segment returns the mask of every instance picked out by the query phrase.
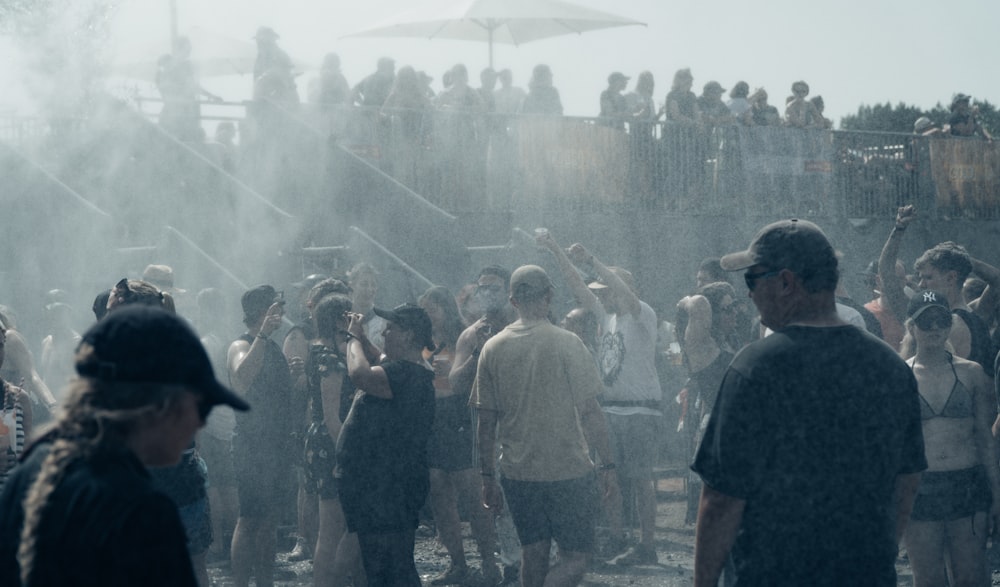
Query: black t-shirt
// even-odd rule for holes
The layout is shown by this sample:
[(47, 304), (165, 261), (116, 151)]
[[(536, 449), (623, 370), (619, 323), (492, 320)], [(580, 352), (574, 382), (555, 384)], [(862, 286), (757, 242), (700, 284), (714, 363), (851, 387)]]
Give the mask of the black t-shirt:
[(742, 522), (732, 552), (739, 585), (863, 585), (896, 587), (896, 558), (894, 489), (897, 476), (926, 469), (916, 381), (907, 366), (887, 344), (853, 326), (817, 328), (795, 326), (784, 329), (741, 350), (726, 375), (693, 467), (708, 485), (721, 492), (747, 501)]
[(379, 398), (366, 393), (358, 393), (338, 438), (336, 475), (340, 487), (342, 504), (351, 529), (363, 531), (404, 529), (413, 521), (427, 494), (429, 478), (426, 449), (434, 417), (433, 370), (408, 361), (390, 361), (382, 365), (394, 397), (390, 399)]
[[(97, 587), (182, 587), (197, 585), (186, 546), (185, 534), (175, 506), (169, 498), (153, 489), (145, 468), (130, 452), (122, 451), (71, 464), (49, 500), (39, 531), (32, 587), (92, 586)], [(43, 443), (30, 453), (25, 462), (13, 472), (0, 500), (0, 586), (19, 586), (19, 568), (16, 557), (24, 515), (21, 505), (47, 454), (49, 445)]]

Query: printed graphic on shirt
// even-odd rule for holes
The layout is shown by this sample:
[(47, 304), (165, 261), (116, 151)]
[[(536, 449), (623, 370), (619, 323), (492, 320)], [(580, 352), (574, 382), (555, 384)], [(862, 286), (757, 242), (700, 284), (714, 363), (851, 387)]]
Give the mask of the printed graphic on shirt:
[(620, 373), (625, 357), (626, 350), (624, 342), (624, 338), (621, 332), (607, 332), (601, 338), (599, 352), (599, 360), (601, 371), (605, 385), (610, 386), (614, 384)]

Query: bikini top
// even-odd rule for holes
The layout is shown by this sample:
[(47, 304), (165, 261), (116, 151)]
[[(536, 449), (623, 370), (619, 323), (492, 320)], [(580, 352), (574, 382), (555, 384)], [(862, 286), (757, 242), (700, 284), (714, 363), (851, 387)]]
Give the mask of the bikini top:
[(928, 420), (936, 417), (949, 418), (969, 418), (974, 416), (974, 404), (972, 395), (966, 387), (959, 379), (953, 363), (949, 356), (949, 361), (954, 377), (954, 383), (946, 403), (940, 413), (935, 413), (921, 393), (920, 395), (921, 419)]

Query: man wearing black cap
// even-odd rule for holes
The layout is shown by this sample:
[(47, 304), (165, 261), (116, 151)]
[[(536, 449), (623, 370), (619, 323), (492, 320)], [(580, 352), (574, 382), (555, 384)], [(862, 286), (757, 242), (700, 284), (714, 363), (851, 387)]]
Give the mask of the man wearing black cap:
[(246, 587), (253, 572), (258, 586), (272, 584), (275, 547), (276, 512), (282, 499), (291, 495), (294, 485), (290, 464), (297, 452), (291, 440), (295, 414), (292, 409), (292, 384), (288, 364), (280, 348), (270, 337), (282, 324), (284, 301), (271, 285), (261, 285), (245, 292), (241, 300), (247, 332), (231, 344), (228, 353), (230, 381), (234, 389), (245, 397), (255, 408), (252, 412), (237, 415), (233, 452), (240, 512), (232, 543), (232, 564), (236, 587)]
[(389, 311), (375, 308), (374, 312), (387, 321), (384, 331), (384, 359), (374, 366), (367, 356), (363, 314), (351, 313), (348, 327), (347, 360), (348, 375), (358, 391), (338, 438), (335, 475), (344, 516), (349, 530), (357, 533), (368, 586), (373, 587), (420, 587), (421, 582), (414, 563), (414, 543), (419, 511), (427, 497), (430, 482), (426, 450), (434, 419), (434, 373), (423, 357), (423, 349), (434, 350), (431, 321), (424, 310), (412, 304), (404, 304)]
[[(617, 478), (604, 417), (596, 397), (603, 389), (592, 356), (577, 336), (550, 323), (548, 317), (553, 289), (547, 274), (539, 266), (527, 265), (516, 269), (510, 279), (510, 299), (520, 318), (484, 344), (470, 404), (478, 409), (479, 459), (482, 470), (484, 506), (499, 513), (505, 498), (522, 544), (522, 585), (578, 585), (582, 580), (594, 542), (594, 527), (599, 513), (598, 482), (606, 498), (618, 493)], [(549, 568), (549, 554), (553, 539), (559, 545), (559, 563)], [(500, 478), (494, 468), (496, 443), (500, 443)], [(595, 451), (601, 464), (596, 468), (588, 450)]]
[(863, 330), (841, 321), (836, 314), (834, 292), (839, 278), (837, 257), (825, 234), (813, 223), (793, 219), (770, 224), (756, 234), (748, 250), (724, 256), (720, 264), (728, 271), (745, 270), (744, 279), (764, 325), (775, 333), (742, 349), (725, 375), (693, 468), (704, 480), (696, 532), (695, 586), (715, 586), (730, 550), (739, 585), (896, 585), (895, 563), (898, 541), (908, 519), (920, 473), (926, 467), (916, 383), (912, 373), (891, 348)]

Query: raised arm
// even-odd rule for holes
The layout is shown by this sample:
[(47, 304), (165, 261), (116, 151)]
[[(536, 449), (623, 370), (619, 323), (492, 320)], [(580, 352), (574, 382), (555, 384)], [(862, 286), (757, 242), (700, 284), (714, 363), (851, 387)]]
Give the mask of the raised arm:
[(259, 329), (251, 343), (241, 340), (236, 341), (230, 345), (228, 353), (228, 362), (231, 382), (235, 390), (240, 393), (246, 393), (264, 365), (267, 340), (281, 325), (283, 308), (280, 304), (276, 303), (270, 306)]
[(987, 282), (987, 287), (979, 297), (969, 303), (969, 307), (988, 324), (992, 324), (997, 306), (1000, 301), (1000, 271), (995, 267), (976, 258), (970, 258), (974, 273)]
[(347, 360), (348, 374), (355, 386), (368, 394), (385, 399), (391, 399), (393, 395), (385, 371), (379, 366), (372, 366), (366, 353), (363, 342), (364, 332), (362, 322), (363, 318), (362, 314), (351, 313), (348, 331), (351, 336), (348, 342), (347, 351)]
[(904, 232), (916, 217), (916, 213), (912, 204), (898, 208), (894, 227), (885, 244), (880, 255), (878, 265), (878, 272), (881, 288), (881, 295), (886, 305), (897, 319), (901, 322), (905, 320), (908, 301), (904, 289), (904, 283), (896, 274), (896, 264), (901, 243)]
[(577, 304), (586, 309), (593, 311), (598, 307), (599, 301), (587, 285), (566, 253), (550, 233), (544, 233), (536, 237), (536, 242), (551, 252), (555, 259), (565, 280), (569, 286)]
[(619, 276), (587, 250), (580, 243), (571, 246), (569, 250), (569, 256), (576, 263), (590, 265), (601, 281), (609, 286), (619, 302), (621, 310), (638, 318), (641, 312), (641, 304), (639, 299), (629, 286)]

